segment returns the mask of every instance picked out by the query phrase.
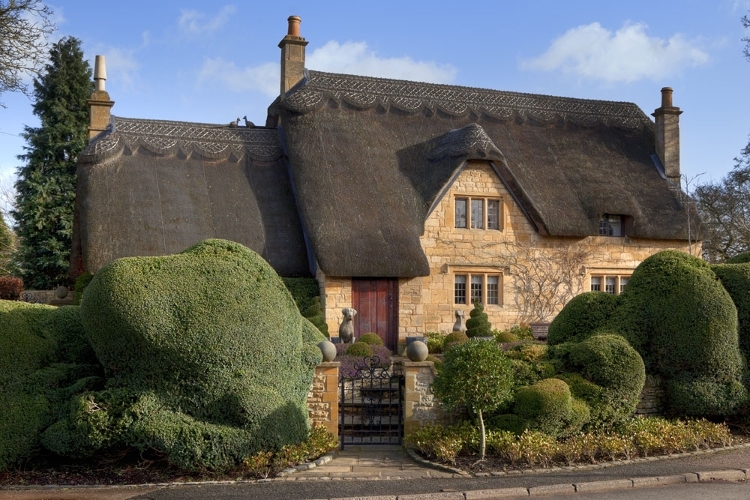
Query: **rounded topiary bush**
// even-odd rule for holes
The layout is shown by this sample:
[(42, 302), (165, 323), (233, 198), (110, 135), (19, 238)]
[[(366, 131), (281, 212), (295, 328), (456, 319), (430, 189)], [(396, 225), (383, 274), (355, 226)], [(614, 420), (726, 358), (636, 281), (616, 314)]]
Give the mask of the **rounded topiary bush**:
[(596, 426), (613, 424), (630, 416), (636, 409), (645, 381), (645, 367), (641, 357), (628, 343), (623, 337), (613, 334), (597, 334), (579, 343), (571, 345), (568, 352), (567, 367), (585, 379), (588, 383), (578, 380), (576, 376), (566, 380), (575, 396), (586, 401), (591, 409), (592, 423)]
[(528, 422), (530, 429), (540, 431), (555, 436), (572, 432), (571, 425), (577, 425), (579, 430), (584, 423), (585, 411), (579, 402), (574, 413), (573, 398), (569, 387), (564, 381), (556, 378), (550, 378), (541, 380), (533, 385), (519, 388), (516, 392), (515, 396), (513, 412), (520, 417)]
[(622, 304), (614, 310), (609, 323), (611, 331), (622, 334), (643, 358), (647, 372), (662, 375), (668, 383), (673, 379), (677, 385), (686, 377), (703, 384), (723, 386), (724, 390), (712, 391), (713, 397), (700, 402), (697, 394), (692, 411), (671, 398), (680, 391), (667, 391), (667, 407), (686, 415), (708, 415), (725, 412), (727, 408), (738, 408), (745, 399), (721, 401), (721, 395), (734, 394), (734, 388), (741, 379), (743, 362), (738, 343), (737, 310), (731, 298), (709, 265), (700, 259), (683, 252), (669, 250), (658, 253), (643, 261), (634, 272), (621, 298)]
[(618, 296), (596, 291), (583, 293), (571, 299), (549, 325), (547, 343), (553, 345), (573, 341), (580, 341), (590, 336), (607, 323), (619, 302)]
[(351, 356), (364, 357), (368, 357), (372, 356), (372, 350), (369, 344), (359, 341), (350, 345), (346, 350), (346, 355)]
[[(300, 442), (306, 438), (308, 423), (306, 399), (316, 365), (323, 359), (317, 344), (326, 338), (308, 321), (303, 318), (289, 292), (269, 264), (249, 248), (225, 240), (207, 240), (177, 255), (120, 259), (99, 270), (83, 294), (81, 317), (89, 340), (106, 373), (110, 389), (124, 388), (138, 395), (151, 394), (158, 401), (139, 414), (132, 410), (128, 445), (142, 449), (152, 447), (174, 458), (182, 468), (229, 468), (252, 452)], [(195, 435), (219, 435), (209, 430), (208, 424), (231, 427), (215, 439), (187, 439)], [(190, 456), (181, 452), (190, 448)], [(283, 428), (275, 428), (283, 420)]]
[(470, 312), (470, 317), (466, 322), (466, 334), (469, 338), (478, 337), (492, 337), (492, 327), (487, 315), (484, 311), (484, 306), (478, 301), (474, 303), (474, 307)]
[(376, 333), (370, 332), (361, 336), (356, 342), (361, 342), (365, 343), (369, 345), (376, 345), (380, 346), (385, 345), (383, 341)]
[(456, 331), (450, 333), (446, 335), (444, 339), (443, 350), (446, 351), (455, 345), (467, 342), (469, 338), (465, 332)]
[(518, 337), (514, 334), (508, 330), (501, 331), (494, 331), (493, 334), (496, 341), (500, 343), (512, 343), (518, 341)]

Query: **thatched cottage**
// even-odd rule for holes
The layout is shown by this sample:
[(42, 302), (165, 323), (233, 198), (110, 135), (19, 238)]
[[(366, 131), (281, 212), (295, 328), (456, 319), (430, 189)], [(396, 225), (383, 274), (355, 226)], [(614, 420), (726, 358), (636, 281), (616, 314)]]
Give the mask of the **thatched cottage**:
[(355, 307), (355, 336), (374, 330), (392, 347), (407, 336), (452, 329), (455, 309), (470, 310), (474, 301), (481, 301), (495, 327), (504, 328), (520, 322), (549, 321), (571, 296), (590, 289), (619, 294), (633, 269), (646, 257), (665, 248), (699, 251), (692, 227), (696, 217), (680, 188), (678, 109), (672, 105), (672, 89), (662, 89), (661, 104), (651, 118), (633, 103), (577, 99), (319, 72), (304, 69), (306, 40), (299, 35), (299, 17), (292, 16), (287, 34), (280, 43), (282, 66), (280, 97), (270, 105), (265, 126), (233, 126), (110, 117), (111, 101), (105, 89), (103, 63), (96, 70), (97, 89), (91, 97), (91, 143), (79, 158), (73, 269), (95, 272), (112, 259), (126, 256), (172, 254), (206, 238), (223, 238), (240, 242), (261, 254), (282, 276), (314, 276), (318, 280), (330, 330), (337, 331), (343, 307)]

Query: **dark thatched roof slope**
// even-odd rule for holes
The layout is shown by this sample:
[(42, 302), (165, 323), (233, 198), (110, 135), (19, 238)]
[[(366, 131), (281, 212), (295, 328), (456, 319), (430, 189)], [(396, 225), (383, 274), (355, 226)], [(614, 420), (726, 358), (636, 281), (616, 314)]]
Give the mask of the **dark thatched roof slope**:
[(336, 276), (388, 276), (409, 277), (429, 274), (428, 264), (419, 242), (427, 216), (469, 159), (489, 159), (535, 228), (543, 235), (575, 237), (597, 235), (600, 217), (605, 213), (632, 216), (631, 237), (674, 240), (687, 238), (685, 209), (674, 186), (661, 175), (652, 158), (655, 153), (653, 122), (633, 103), (584, 100), (308, 71), (307, 78), (271, 109), (281, 120), (299, 211), (318, 264), (325, 273)]
[(192, 123), (115, 118), (109, 131), (95, 139), (79, 156), (74, 252), (80, 253), (82, 263), (87, 270), (94, 272), (110, 261), (124, 256), (144, 256), (176, 253), (206, 238), (222, 238), (242, 243), (260, 254), (283, 276), (309, 275), (309, 267), (304, 240), (291, 189), (278, 131), (274, 129), (235, 127)]

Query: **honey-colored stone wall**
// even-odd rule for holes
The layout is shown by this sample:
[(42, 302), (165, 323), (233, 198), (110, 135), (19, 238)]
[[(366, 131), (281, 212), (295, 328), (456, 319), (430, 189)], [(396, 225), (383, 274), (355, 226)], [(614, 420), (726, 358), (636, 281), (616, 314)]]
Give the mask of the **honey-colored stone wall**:
[(339, 401), (338, 380), (340, 362), (323, 362), (316, 367), (312, 385), (307, 397), (307, 404), (309, 417), (311, 426), (320, 425), (324, 426), (328, 432), (338, 436)]
[[(540, 236), (533, 228), (488, 162), (473, 161), (469, 163), (427, 219), (421, 241), (431, 267), (431, 276), (421, 278), (423, 319), (424, 331), (450, 332), (455, 321), (454, 309), (463, 309), (467, 318), (473, 305), (453, 305), (454, 276), (458, 273), (481, 273), (499, 275), (501, 280), (500, 305), (489, 304), (484, 307), (494, 328), (504, 329), (524, 321), (550, 321), (564, 304), (560, 304), (547, 318), (524, 318), (516, 300), (516, 274), (533, 259), (538, 266), (544, 255), (557, 256), (563, 248), (572, 249), (585, 257), (573, 274), (573, 284), (577, 294), (590, 289), (590, 276), (629, 276), (641, 261), (659, 251), (672, 248), (688, 251), (687, 242), (643, 240), (624, 237), (557, 238)], [(454, 228), (454, 200), (456, 196), (483, 197), (501, 200), (500, 230)]]

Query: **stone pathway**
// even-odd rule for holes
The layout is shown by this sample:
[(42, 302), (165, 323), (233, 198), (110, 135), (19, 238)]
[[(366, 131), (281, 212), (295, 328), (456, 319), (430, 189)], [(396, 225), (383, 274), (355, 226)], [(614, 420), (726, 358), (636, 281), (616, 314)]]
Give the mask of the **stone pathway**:
[(443, 478), (456, 477), (454, 473), (440, 471), (417, 463), (409, 457), (403, 447), (395, 445), (385, 446), (349, 446), (344, 450), (337, 451), (335, 456), (330, 462), (310, 469), (285, 476), (282, 480), (295, 481), (330, 479), (330, 480), (359, 479), (403, 479), (426, 478)]

